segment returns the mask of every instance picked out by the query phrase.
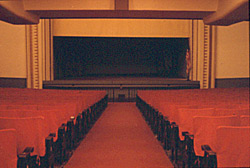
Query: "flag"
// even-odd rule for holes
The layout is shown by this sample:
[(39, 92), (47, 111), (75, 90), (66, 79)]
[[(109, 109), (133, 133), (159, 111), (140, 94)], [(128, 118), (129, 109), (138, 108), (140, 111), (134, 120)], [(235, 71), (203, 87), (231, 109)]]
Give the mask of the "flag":
[(186, 51), (186, 73), (188, 78), (189, 76), (189, 75), (191, 68), (191, 61), (190, 52), (188, 48)]

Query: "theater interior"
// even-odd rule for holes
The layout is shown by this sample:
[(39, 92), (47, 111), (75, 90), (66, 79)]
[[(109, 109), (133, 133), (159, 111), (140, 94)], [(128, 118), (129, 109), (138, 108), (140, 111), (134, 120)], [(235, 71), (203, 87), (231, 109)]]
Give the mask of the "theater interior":
[(78, 168), (82, 167), (95, 168), (166, 168), (219, 167), (250, 167), (250, 153), (249, 56), (249, 2), (245, 0), (212, 0), (208, 1), (188, 0), (72, 0), (0, 0), (0, 7), (0, 167), (13, 168), (54, 168)]

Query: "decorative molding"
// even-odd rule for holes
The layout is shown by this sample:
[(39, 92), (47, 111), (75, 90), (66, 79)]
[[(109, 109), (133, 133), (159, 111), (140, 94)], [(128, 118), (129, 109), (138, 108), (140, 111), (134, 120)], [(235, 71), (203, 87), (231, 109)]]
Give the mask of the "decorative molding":
[(53, 70), (54, 72), (53, 65), (53, 43), (52, 20), (50, 19), (46, 19), (42, 21), (42, 32), (43, 54), (42, 59), (43, 57), (43, 81), (49, 81), (54, 79), (54, 77)]
[(211, 53), (210, 66), (211, 64), (210, 69), (211, 73), (210, 74), (210, 88), (215, 88), (215, 78), (216, 74), (215, 74), (216, 72), (215, 71), (216, 55), (215, 56), (216, 50), (216, 44), (217, 38), (216, 40), (217, 34), (216, 35), (217, 31), (216, 26), (211, 26), (211, 49), (210, 47), (211, 52), (209, 53)]
[(190, 50), (192, 66), (191, 70), (190, 77), (189, 79), (193, 81), (198, 81), (198, 60), (199, 62), (198, 57), (198, 20), (193, 20), (191, 21), (190, 30), (190, 38), (189, 36), (190, 42)]
[(33, 65), (32, 67), (33, 81), (32, 80), (33, 84), (33, 88), (37, 89), (41, 88), (39, 86), (39, 80), (40, 82), (39, 77), (40, 79), (39, 72), (39, 68), (40, 70), (39, 65), (40, 67), (39, 62), (39, 51), (40, 53), (39, 40), (38, 42), (39, 38), (38, 29), (38, 25), (33, 25), (32, 27), (31, 25), (32, 37), (31, 35), (32, 52), (32, 65)]
[(27, 47), (27, 87), (29, 88), (33, 88), (37, 89), (41, 88), (42, 85), (40, 83), (39, 62), (40, 64), (39, 57), (39, 42), (38, 25), (27, 25), (26, 28), (26, 33), (27, 41), (26, 39)]
[(41, 89), (43, 85), (43, 80), (52, 80), (53, 78), (53, 56), (52, 37), (52, 33), (51, 20), (40, 20), (40, 23), (36, 25), (26, 25), (26, 33), (27, 55), (27, 87), (30, 88)]
[(210, 26), (206, 25), (204, 25), (204, 29), (203, 46), (203, 50), (202, 67), (202, 73), (201, 84), (201, 88), (206, 88), (204, 89), (210, 88), (210, 82), (209, 84), (210, 80), (209, 82), (210, 76), (210, 32), (211, 34), (210, 30)]
[(216, 30), (214, 26), (204, 25), (203, 21), (197, 20), (192, 20), (192, 24), (191, 29), (192, 32), (190, 36), (190, 44), (192, 63), (192, 68), (190, 80), (195, 81), (200, 81), (200, 88), (204, 89), (209, 88), (214, 88), (215, 86), (215, 40), (216, 42), (215, 36)]
[(27, 88), (32, 88), (31, 85), (32, 87), (31, 80), (32, 82), (31, 78), (32, 74), (31, 76), (31, 59), (30, 61), (31, 53), (31, 42), (30, 38), (31, 34), (30, 25), (26, 25), (25, 28), (26, 44), (26, 65), (27, 81)]

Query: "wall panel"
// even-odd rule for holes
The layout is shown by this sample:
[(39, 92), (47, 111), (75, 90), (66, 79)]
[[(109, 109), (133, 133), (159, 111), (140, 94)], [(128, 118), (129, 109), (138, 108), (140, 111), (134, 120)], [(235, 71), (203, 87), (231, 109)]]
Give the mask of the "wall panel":
[(73, 36), (106, 37), (190, 37), (190, 20), (169, 20), (157, 19), (159, 20), (153, 19), (58, 19), (53, 21), (54, 27), (54, 36)]
[(17, 78), (26, 78), (26, 45), (25, 30), (25, 26), (23, 25), (14, 25), (0, 21), (0, 77)]
[(249, 22), (242, 22), (229, 26), (225, 27), (221, 26), (217, 26), (216, 47), (216, 78), (245, 78), (249, 77)]

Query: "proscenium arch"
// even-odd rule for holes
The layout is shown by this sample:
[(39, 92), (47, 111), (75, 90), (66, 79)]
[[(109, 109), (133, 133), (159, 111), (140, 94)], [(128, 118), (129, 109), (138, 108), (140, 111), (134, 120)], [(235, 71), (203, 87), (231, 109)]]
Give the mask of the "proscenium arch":
[[(42, 82), (54, 80), (53, 73), (53, 20), (44, 19), (46, 20), (41, 20), (41, 24), (30, 26), (26, 26), (27, 30), (34, 30), (32, 31), (27, 31), (27, 52), (27, 58), (28, 72), (27, 76), (28, 86), (32, 88), (42, 88)], [(214, 47), (214, 33), (215, 28), (211, 26), (204, 25), (202, 21), (198, 20), (188, 20), (188, 27), (190, 31), (187, 34), (190, 41), (190, 47), (192, 67), (190, 78), (190, 80), (195, 81), (200, 81), (201, 88), (213, 88), (214, 86)], [(109, 20), (114, 21), (113, 18)]]

